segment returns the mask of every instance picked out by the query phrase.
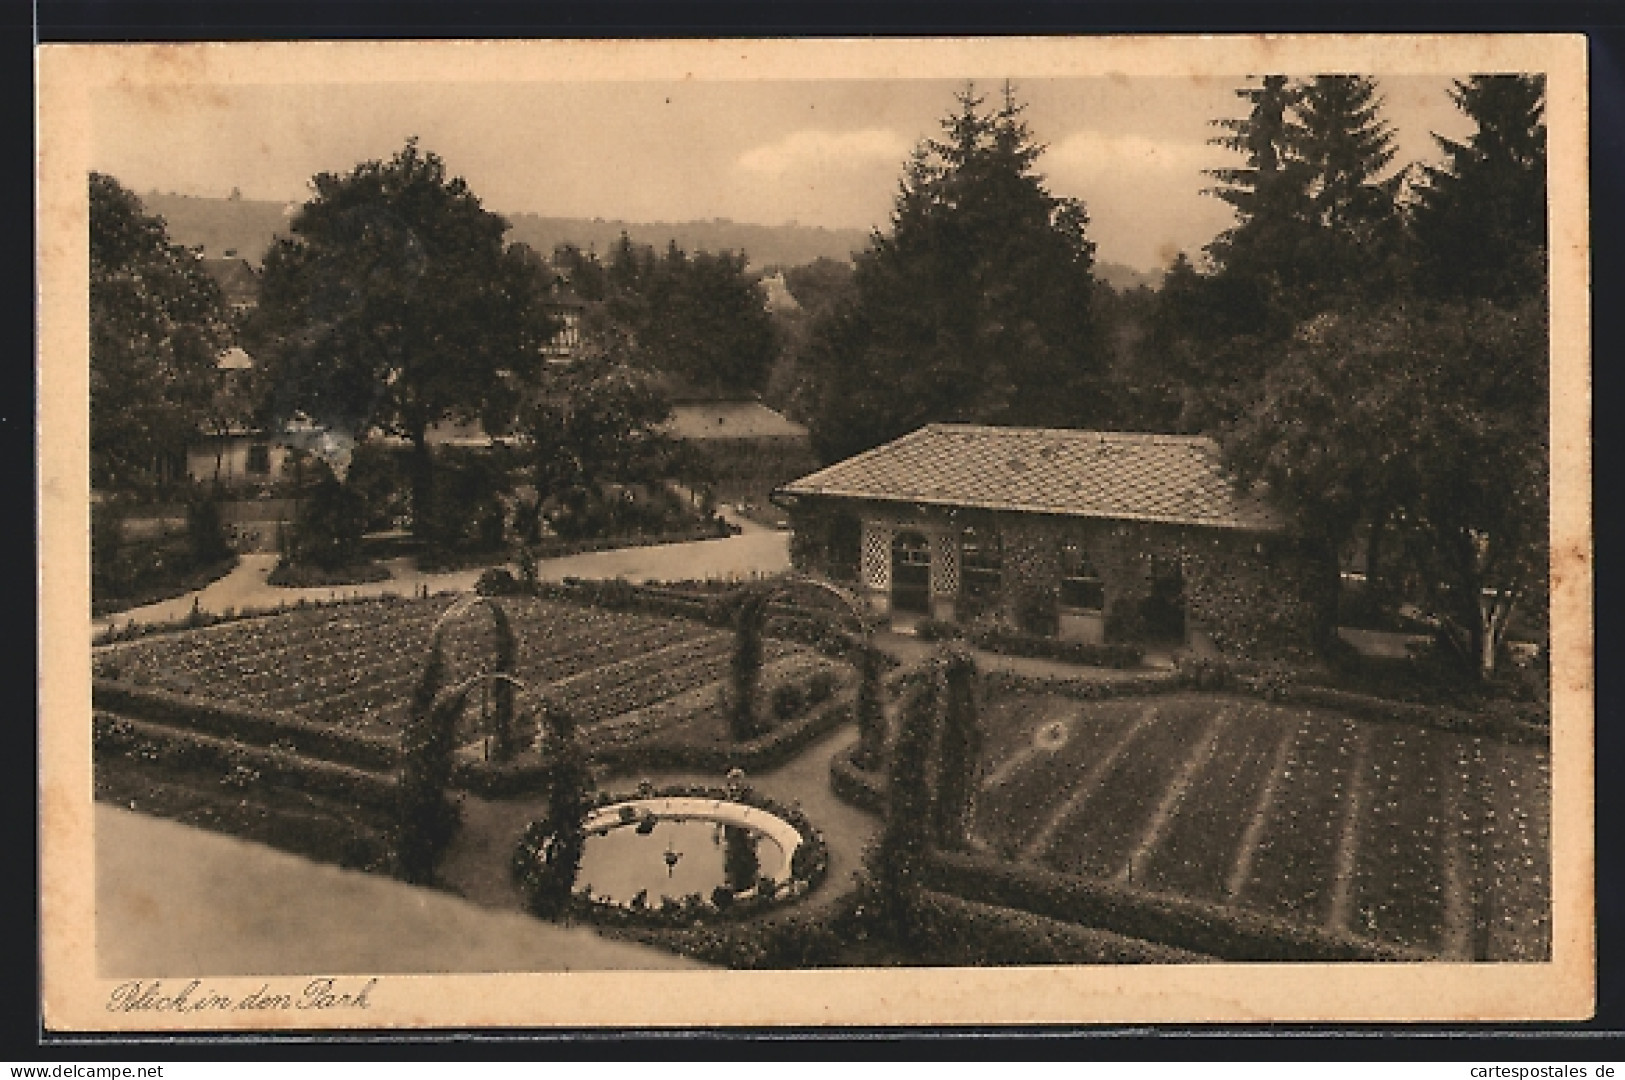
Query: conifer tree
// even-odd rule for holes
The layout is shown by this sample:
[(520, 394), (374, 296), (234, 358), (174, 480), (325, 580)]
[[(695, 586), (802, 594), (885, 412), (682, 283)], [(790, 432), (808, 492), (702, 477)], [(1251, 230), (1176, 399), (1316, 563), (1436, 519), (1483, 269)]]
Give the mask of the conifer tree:
[(1419, 283), (1427, 294), (1444, 299), (1483, 298), (1504, 306), (1544, 294), (1546, 286), (1546, 131), (1544, 121), (1545, 78), (1540, 75), (1479, 75), (1455, 83), (1450, 98), (1477, 126), (1464, 142), (1433, 136), (1446, 158), (1443, 168), (1427, 167), (1412, 218), (1420, 250)]
[(1091, 317), (1093, 245), (1086, 237), (1087, 216), (1082, 202), (1052, 196), (1034, 167), (1044, 148), (1031, 137), (1012, 87), (1006, 87), (1001, 104), (988, 111), (972, 87), (958, 94), (958, 110), (943, 121), (941, 137), (924, 142), (905, 166), (888, 233), (876, 235), (856, 265), (853, 296), (819, 321), (809, 348), (811, 425), (818, 450), (826, 459), (849, 455), (934, 420), (1085, 426), (1103, 419), (1107, 402), (1099, 391), (1106, 367)]

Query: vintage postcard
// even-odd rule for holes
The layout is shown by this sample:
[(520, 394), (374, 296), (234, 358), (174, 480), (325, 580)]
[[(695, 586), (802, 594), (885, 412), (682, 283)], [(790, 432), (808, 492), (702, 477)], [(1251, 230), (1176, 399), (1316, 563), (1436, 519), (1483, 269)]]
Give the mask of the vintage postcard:
[(1586, 51), (1580, 36), (1335, 36), (43, 45), (38, 52), (42, 950), (44, 1024), (53, 1031), (1559, 1020), (1594, 1011), (1593, 665)]

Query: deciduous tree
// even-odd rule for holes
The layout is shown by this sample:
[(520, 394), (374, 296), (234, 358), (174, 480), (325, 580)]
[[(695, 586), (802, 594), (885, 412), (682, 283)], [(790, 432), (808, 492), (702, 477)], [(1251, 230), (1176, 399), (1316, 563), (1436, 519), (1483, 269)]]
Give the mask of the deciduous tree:
[(128, 490), (147, 486), (163, 478), (158, 462), (183, 454), (208, 416), (217, 386), (216, 356), (230, 342), (230, 321), (218, 288), (195, 253), (170, 241), (163, 219), (146, 214), (139, 199), (112, 177), (92, 172), (89, 178), (90, 242), (89, 320), (90, 334), (90, 440), (92, 484), (101, 489)]
[(375, 426), (410, 440), (415, 523), (429, 503), (433, 464), (427, 437), (430, 426), (443, 419), (482, 419), (490, 426), (511, 418), (516, 386), (532, 378), (540, 363), (540, 348), (554, 327), (535, 301), (546, 291), (533, 260), (504, 247), (505, 220), (485, 209), (463, 179), (449, 175), (441, 158), (411, 140), (389, 161), (367, 161), (345, 174), (323, 173), (312, 179), (314, 192), (265, 256), (261, 303), (247, 330), (252, 350), (269, 365), (275, 387), (275, 412), (284, 417), (300, 410), (340, 435), (358, 438)]

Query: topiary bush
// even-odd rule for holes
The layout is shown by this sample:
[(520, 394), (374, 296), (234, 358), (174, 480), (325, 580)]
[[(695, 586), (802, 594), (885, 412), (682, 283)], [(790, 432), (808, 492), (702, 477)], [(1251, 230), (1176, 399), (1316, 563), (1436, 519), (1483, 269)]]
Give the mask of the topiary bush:
[(413, 695), (411, 716), (403, 738), (397, 818), (393, 838), (396, 874), (410, 883), (432, 883), (437, 861), (460, 825), (460, 811), (447, 797), (453, 765), (455, 723), (463, 701), (459, 694), (437, 701), (445, 669), (443, 653), (438, 639), (431, 647), (427, 664)]
[(733, 611), (734, 647), (730, 662), (730, 683), (728, 701), (730, 732), (735, 741), (747, 741), (762, 734), (763, 728), (757, 713), (757, 701), (763, 657), (763, 636), (767, 611), (767, 597), (758, 590), (748, 588), (738, 597)]
[(546, 816), (530, 824), (513, 856), (512, 870), (528, 911), (543, 918), (556, 918), (570, 908), (586, 840), (585, 821), (593, 805), (588, 795), (592, 780), (586, 759), (577, 745), (575, 720), (563, 706), (551, 705), (545, 708), (543, 752), (550, 762)]
[(975, 660), (964, 648), (949, 647), (942, 651), (939, 662), (943, 680), (941, 712), (942, 716), (936, 798), (934, 803), (933, 840), (941, 848), (959, 848), (964, 846), (974, 792), (981, 742), (979, 727)]

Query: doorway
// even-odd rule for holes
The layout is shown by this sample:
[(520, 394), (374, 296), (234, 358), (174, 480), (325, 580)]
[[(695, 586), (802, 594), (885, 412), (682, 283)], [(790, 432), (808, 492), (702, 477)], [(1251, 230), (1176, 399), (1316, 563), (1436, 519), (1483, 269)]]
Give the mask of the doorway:
[(891, 607), (893, 611), (924, 615), (930, 615), (930, 547), (928, 539), (921, 533), (906, 531), (897, 534), (892, 541), (892, 576)]

